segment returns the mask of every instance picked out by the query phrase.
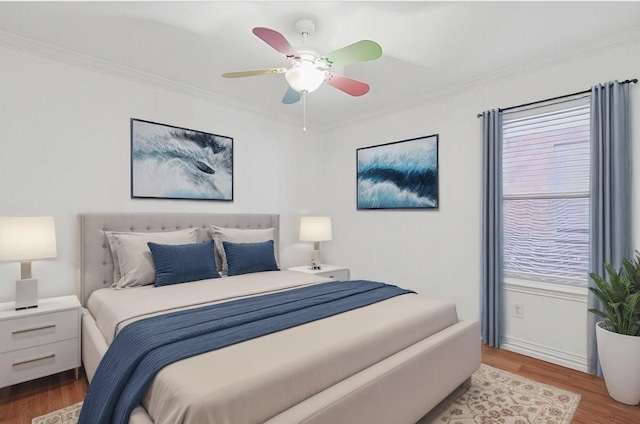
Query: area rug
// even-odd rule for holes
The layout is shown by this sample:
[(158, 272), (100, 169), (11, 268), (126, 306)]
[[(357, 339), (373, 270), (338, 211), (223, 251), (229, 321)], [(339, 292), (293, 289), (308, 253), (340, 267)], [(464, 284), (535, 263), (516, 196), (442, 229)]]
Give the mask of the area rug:
[(82, 405), (82, 402), (80, 402), (75, 404), (33, 419), (31, 424), (73, 424), (77, 423)]
[(581, 396), (577, 394), (515, 375), (483, 364), (479, 370), (473, 374), (470, 388), (447, 405), (442, 406), (427, 417), (423, 418), (418, 424), (566, 424), (571, 423), (579, 404)]
[[(442, 406), (427, 417), (420, 420), (419, 424), (570, 424), (580, 401), (580, 395), (515, 375), (483, 364), (473, 376), (470, 388), (447, 405)], [(31, 424), (77, 424), (82, 402), (33, 419)]]

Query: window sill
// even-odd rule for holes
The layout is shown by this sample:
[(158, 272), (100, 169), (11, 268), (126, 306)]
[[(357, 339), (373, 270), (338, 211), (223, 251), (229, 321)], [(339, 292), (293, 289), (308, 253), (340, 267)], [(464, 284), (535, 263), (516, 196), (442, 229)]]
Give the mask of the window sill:
[(587, 303), (588, 295), (588, 289), (585, 287), (579, 287), (545, 283), (509, 278), (505, 278), (503, 285), (503, 289), (509, 291), (534, 295), (555, 298), (583, 303)]

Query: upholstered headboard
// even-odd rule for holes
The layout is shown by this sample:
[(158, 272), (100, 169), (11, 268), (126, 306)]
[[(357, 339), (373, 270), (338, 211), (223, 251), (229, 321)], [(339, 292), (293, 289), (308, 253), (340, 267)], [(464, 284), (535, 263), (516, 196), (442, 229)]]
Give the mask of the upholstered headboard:
[(218, 214), (196, 213), (87, 213), (79, 215), (79, 232), (78, 285), (78, 295), (81, 302), (84, 307), (92, 292), (100, 288), (110, 287), (113, 281), (113, 262), (105, 231), (157, 232), (178, 230), (188, 228), (198, 228), (198, 241), (202, 241), (210, 237), (209, 224), (227, 228), (275, 228), (275, 251), (277, 260), (279, 253), (279, 214)]

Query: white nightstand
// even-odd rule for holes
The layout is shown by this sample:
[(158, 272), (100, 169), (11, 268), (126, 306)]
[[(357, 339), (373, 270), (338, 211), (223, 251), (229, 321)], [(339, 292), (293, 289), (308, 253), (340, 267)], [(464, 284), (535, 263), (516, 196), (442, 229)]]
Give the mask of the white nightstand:
[(303, 266), (288, 268), (288, 270), (307, 273), (321, 276), (341, 281), (348, 280), (350, 279), (350, 270), (347, 268), (339, 266), (325, 264), (321, 264), (321, 269), (317, 270), (311, 269), (310, 266)]
[(80, 347), (80, 330), (81, 306), (76, 296), (64, 296), (52, 298), (39, 299), (37, 308), (15, 311), (15, 302), (0, 303), (0, 387), (7, 386), (53, 374), (75, 368), (77, 380), (81, 364)]

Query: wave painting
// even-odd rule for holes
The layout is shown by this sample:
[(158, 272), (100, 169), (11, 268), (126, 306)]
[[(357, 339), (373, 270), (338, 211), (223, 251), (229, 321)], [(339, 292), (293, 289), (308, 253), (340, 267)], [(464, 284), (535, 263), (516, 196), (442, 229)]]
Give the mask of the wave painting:
[(131, 119), (132, 152), (132, 197), (188, 199), (233, 200), (233, 138), (140, 120)]
[(438, 208), (438, 134), (429, 136), (364, 148), (357, 149), (357, 209), (394, 209), (417, 208)]

